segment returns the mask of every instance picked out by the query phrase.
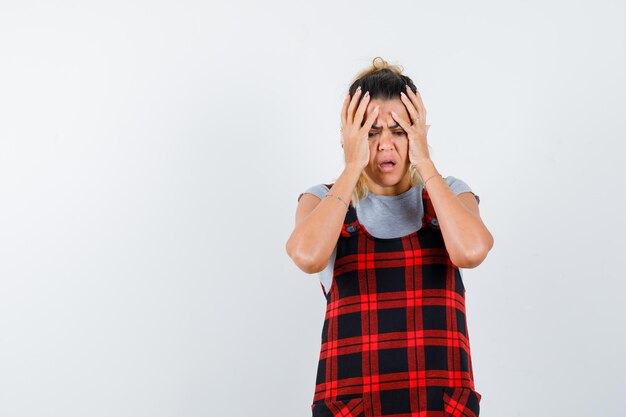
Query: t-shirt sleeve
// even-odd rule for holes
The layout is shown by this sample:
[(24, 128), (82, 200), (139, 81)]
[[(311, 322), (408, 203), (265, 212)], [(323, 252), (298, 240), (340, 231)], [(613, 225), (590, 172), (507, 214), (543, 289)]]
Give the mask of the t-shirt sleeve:
[(303, 194), (308, 193), (315, 195), (321, 199), (328, 193), (329, 189), (323, 184), (318, 184), (308, 188), (302, 193), (298, 196), (298, 203)]
[(457, 195), (464, 192), (472, 192), (472, 193), (476, 199), (478, 204), (480, 203), (480, 197), (474, 193), (468, 184), (462, 180), (453, 176), (449, 176), (445, 178), (452, 191)]

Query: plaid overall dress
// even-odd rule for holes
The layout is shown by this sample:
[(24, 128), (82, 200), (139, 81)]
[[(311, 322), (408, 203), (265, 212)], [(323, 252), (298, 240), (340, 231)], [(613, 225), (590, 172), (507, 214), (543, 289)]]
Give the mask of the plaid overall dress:
[(354, 206), (350, 204), (338, 241), (332, 283), (328, 294), (323, 290), (327, 303), (321, 338), (321, 345), (312, 410), (313, 417), (409, 417), (478, 417), (481, 394), (475, 391), (465, 308), (465, 288), (458, 268), (450, 260), (428, 192), (423, 188), (422, 195), (424, 214), (420, 230), (399, 238), (379, 238), (372, 236), (358, 220)]

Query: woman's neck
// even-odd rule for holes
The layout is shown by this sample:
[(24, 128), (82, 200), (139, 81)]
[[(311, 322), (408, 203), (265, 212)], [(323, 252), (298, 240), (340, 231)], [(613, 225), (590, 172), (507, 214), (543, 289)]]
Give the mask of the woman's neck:
[(409, 190), (412, 186), (409, 174), (407, 173), (402, 179), (401, 181), (394, 185), (384, 186), (374, 182), (370, 178), (366, 176), (367, 182), (368, 191), (375, 194), (387, 196), (393, 196), (402, 194)]

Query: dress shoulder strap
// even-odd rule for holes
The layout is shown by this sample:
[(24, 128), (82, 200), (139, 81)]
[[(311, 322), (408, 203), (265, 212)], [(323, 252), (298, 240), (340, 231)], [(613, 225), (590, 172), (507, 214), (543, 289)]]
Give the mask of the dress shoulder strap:
[(426, 223), (435, 228), (439, 228), (439, 226), (435, 211), (432, 202), (428, 193), (425, 187), (422, 190), (422, 199), (424, 215), (423, 219), (423, 223)]

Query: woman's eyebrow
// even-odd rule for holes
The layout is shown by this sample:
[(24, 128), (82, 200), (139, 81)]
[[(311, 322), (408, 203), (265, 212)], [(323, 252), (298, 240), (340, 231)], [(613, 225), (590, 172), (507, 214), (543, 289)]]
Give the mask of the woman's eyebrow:
[[(388, 127), (390, 128), (388, 129), (394, 129), (402, 127), (397, 123)], [(380, 130), (383, 128), (380, 126), (376, 125), (372, 125), (371, 128), (373, 130)]]

